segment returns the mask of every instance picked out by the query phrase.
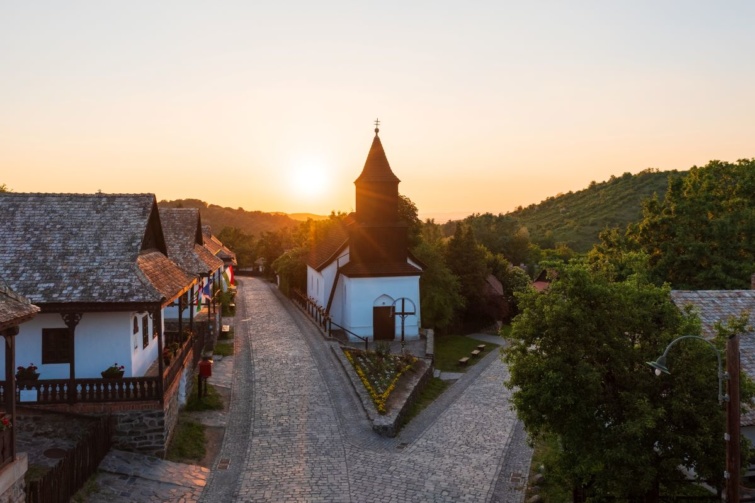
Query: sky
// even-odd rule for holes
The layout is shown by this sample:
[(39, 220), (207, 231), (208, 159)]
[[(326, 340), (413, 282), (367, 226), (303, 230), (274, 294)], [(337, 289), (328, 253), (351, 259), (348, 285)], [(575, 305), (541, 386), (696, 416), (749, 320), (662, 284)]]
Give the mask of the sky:
[(443, 221), (476, 213), (503, 213), (616, 176), (648, 169), (683, 170), (716, 159), (726, 161), (755, 157), (755, 2), (678, 0), (554, 1), (274, 1), (220, 1), (0, 0), (0, 182), (15, 192), (154, 193), (158, 199), (198, 198), (212, 204), (250, 210), (321, 213), (354, 210), (354, 181), (362, 170), (379, 117), (380, 137), (394, 173), (402, 180), (398, 190), (418, 206), (420, 217)]

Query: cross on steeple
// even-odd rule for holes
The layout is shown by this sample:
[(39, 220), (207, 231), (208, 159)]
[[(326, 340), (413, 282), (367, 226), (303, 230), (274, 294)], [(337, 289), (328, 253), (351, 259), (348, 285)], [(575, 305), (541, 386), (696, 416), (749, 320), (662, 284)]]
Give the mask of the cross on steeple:
[(375, 130), (376, 136), (379, 132), (379, 126), (380, 122), (379, 119), (376, 119), (374, 123), (375, 123)]

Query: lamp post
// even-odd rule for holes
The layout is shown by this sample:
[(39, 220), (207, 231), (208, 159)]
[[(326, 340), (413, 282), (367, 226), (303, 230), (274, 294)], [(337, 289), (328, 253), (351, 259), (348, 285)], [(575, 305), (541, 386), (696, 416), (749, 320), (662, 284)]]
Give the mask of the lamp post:
[[(726, 482), (725, 501), (739, 502), (739, 490), (740, 454), (739, 450), (740, 438), (740, 428), (739, 411), (740, 407), (739, 392), (739, 335), (736, 334), (728, 339), (727, 344), (726, 372), (723, 370), (720, 351), (708, 340), (699, 336), (687, 335), (679, 337), (670, 342), (660, 357), (656, 361), (647, 362), (648, 365), (655, 369), (656, 376), (662, 373), (671, 374), (665, 361), (671, 347), (678, 342), (685, 339), (697, 339), (706, 343), (716, 352), (718, 377), (718, 399), (719, 405), (726, 401), (726, 433), (724, 437), (726, 442), (726, 468), (724, 472), (724, 477)], [(724, 394), (723, 387), (723, 380), (728, 381), (728, 394)]]

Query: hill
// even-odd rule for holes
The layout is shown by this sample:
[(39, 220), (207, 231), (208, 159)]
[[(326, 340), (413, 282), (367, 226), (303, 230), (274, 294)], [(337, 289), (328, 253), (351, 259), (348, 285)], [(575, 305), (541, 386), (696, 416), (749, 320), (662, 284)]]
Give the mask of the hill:
[(202, 223), (210, 226), (214, 234), (218, 234), (226, 227), (236, 227), (246, 234), (259, 236), (264, 232), (273, 232), (285, 228), (292, 228), (298, 226), (299, 222), (283, 213), (268, 213), (257, 211), (248, 211), (241, 208), (234, 209), (206, 203), (197, 199), (181, 199), (170, 201), (165, 200), (158, 202), (159, 207), (190, 208), (198, 208), (200, 212)]
[(528, 229), (531, 241), (545, 248), (552, 248), (558, 243), (564, 243), (577, 252), (587, 252), (598, 240), (598, 235), (603, 229), (614, 227), (625, 227), (628, 223), (638, 221), (642, 214), (642, 201), (657, 194), (660, 199), (664, 197), (670, 176), (684, 176), (682, 172), (648, 169), (637, 174), (625, 173), (619, 177), (612, 176), (608, 181), (600, 183), (592, 182), (588, 188), (577, 192), (571, 192), (550, 197), (538, 204), (518, 209), (510, 214)]

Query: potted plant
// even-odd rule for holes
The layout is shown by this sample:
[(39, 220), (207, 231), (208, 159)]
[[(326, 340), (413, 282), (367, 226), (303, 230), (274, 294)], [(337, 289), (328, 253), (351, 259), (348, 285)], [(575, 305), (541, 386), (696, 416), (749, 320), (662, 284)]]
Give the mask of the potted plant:
[(169, 365), (172, 358), (172, 354), (171, 350), (167, 347), (166, 346), (163, 350), (162, 355), (164, 365)]
[(124, 374), (124, 366), (120, 364), (119, 366), (117, 362), (112, 365), (101, 372), (102, 378), (111, 379), (122, 378)]
[(17, 368), (16, 379), (20, 381), (26, 381), (37, 380), (41, 374), (37, 372), (38, 367), (31, 363), (27, 366), (18, 366)]

